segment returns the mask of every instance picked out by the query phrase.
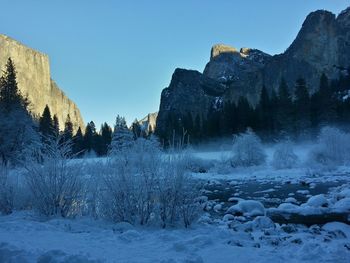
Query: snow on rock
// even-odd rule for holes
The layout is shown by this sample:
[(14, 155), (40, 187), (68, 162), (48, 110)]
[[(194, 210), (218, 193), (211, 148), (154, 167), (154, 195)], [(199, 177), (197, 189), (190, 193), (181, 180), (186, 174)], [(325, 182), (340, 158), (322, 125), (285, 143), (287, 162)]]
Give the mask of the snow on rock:
[(332, 223), (328, 223), (322, 226), (322, 229), (328, 231), (333, 231), (331, 232), (337, 231), (341, 231), (349, 240), (350, 238), (350, 226), (346, 224), (339, 222), (330, 222)]
[(212, 223), (212, 218), (211, 218), (209, 213), (205, 213), (198, 219), (198, 223), (203, 224), (208, 224)]
[(350, 213), (350, 197), (346, 197), (348, 198), (344, 198), (336, 202), (332, 207), (332, 208), (335, 212), (344, 213)]
[(308, 195), (309, 194), (309, 190), (297, 190), (297, 193), (303, 195)]
[(222, 208), (222, 204), (218, 204), (214, 206), (213, 209), (216, 213), (217, 212), (221, 211), (223, 207)]
[(244, 200), (242, 198), (236, 197), (230, 197), (228, 200), (228, 202), (230, 202), (239, 203), (237, 202)]
[(314, 207), (328, 207), (328, 201), (324, 195), (325, 194), (318, 194), (320, 195), (311, 196), (313, 197), (309, 198), (306, 204), (309, 206)]
[(271, 229), (275, 228), (275, 224), (274, 223), (269, 217), (263, 216), (257, 216), (252, 222), (252, 227), (255, 229)]
[(338, 193), (336, 195), (339, 199), (343, 198), (347, 198), (348, 196), (350, 199), (350, 188), (346, 188), (342, 190)]
[(277, 209), (283, 211), (291, 212), (298, 211), (299, 207), (300, 206), (290, 203), (283, 203), (279, 205)]
[(242, 215), (251, 217), (265, 215), (265, 210), (264, 206), (261, 202), (253, 200), (240, 200), (238, 203), (238, 204), (232, 206), (228, 209), (226, 213), (237, 215), (235, 214), (242, 214)]
[(228, 222), (226, 221), (231, 221), (235, 219), (235, 218), (236, 217), (231, 214), (225, 214), (223, 218), (223, 221)]
[(286, 198), (284, 202), (287, 203), (297, 204), (298, 202), (295, 198), (291, 197), (287, 197), (289, 198)]

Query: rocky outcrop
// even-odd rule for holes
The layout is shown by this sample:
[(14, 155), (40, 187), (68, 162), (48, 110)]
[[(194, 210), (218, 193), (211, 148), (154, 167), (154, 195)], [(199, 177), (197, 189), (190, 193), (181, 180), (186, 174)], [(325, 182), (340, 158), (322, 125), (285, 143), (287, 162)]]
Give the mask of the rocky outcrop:
[(258, 98), (257, 95), (263, 83), (263, 76), (261, 71), (270, 60), (271, 56), (261, 51), (256, 49), (242, 48), (238, 51), (237, 49), (228, 47), (220, 44), (221, 45), (216, 45), (212, 48), (210, 60), (205, 67), (203, 74), (208, 77), (217, 81), (229, 87), (230, 87), (228, 97), (229, 97), (236, 101), (241, 96), (246, 96), (255, 104)]
[(140, 125), (143, 132), (147, 135), (148, 135), (155, 132), (156, 126), (156, 122), (158, 114), (158, 112), (154, 112), (156, 113), (150, 113), (145, 117), (139, 121), (138, 122)]
[[(329, 78), (338, 78), (342, 70), (350, 68), (350, 7), (337, 16), (330, 12), (321, 10), (310, 13), (305, 20), (296, 38), (287, 50), (282, 54), (271, 56), (259, 50), (246, 48), (238, 49), (221, 44), (212, 47), (210, 59), (204, 70), (203, 74), (189, 70), (176, 70), (168, 88), (164, 89), (161, 96), (161, 100), (157, 123), (157, 131), (167, 130), (166, 121), (169, 112), (178, 116), (188, 111), (193, 115), (199, 115), (204, 119), (209, 109), (217, 107), (215, 101), (237, 101), (240, 96), (245, 96), (253, 106), (258, 103), (262, 86), (266, 86), (268, 90), (277, 90), (281, 79), (285, 79), (291, 91), (293, 91), (296, 80), (301, 77), (305, 79), (311, 94), (318, 88), (321, 74), (325, 73)], [(206, 92), (205, 86), (215, 87), (216, 93)]]
[(48, 56), (35, 50), (31, 49), (16, 41), (4, 35), (0, 35), (0, 68), (4, 69), (6, 63), (8, 58), (11, 57), (16, 67), (17, 73), (17, 79), (19, 88), (23, 95), (28, 97), (30, 101), (30, 111), (36, 116), (40, 116), (45, 108), (46, 103), (49, 107), (52, 115), (56, 114), (59, 120), (60, 128), (63, 129), (67, 114), (69, 114), (75, 130), (77, 130), (79, 126), (83, 128), (85, 126), (79, 110), (75, 103), (69, 99), (51, 78), (49, 60)]
[(177, 68), (173, 74), (170, 85), (162, 91), (160, 108), (158, 114), (156, 128), (158, 133), (161, 134), (166, 133), (168, 128), (168, 121), (171, 115), (175, 117), (187, 114), (191, 114), (193, 118), (199, 117), (201, 119), (205, 118), (211, 106), (219, 102), (216, 100), (226, 92), (226, 86), (217, 81), (206, 76), (197, 71), (181, 69)]

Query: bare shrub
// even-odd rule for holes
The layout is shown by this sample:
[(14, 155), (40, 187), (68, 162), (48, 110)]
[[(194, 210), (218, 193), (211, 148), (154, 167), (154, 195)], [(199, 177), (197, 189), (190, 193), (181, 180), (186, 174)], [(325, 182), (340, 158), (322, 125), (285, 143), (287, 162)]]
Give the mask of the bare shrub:
[(106, 191), (104, 194), (104, 200), (109, 199), (110, 202), (103, 201), (103, 213), (116, 222), (125, 221), (133, 224), (137, 222), (141, 224), (147, 224), (154, 209), (154, 205), (156, 201), (156, 188), (161, 162), (161, 157), (159, 148), (156, 144), (156, 142), (139, 138), (129, 147), (125, 147), (119, 150), (110, 156), (104, 176)]
[(321, 131), (318, 138), (318, 145), (311, 151), (310, 155), (310, 159), (315, 162), (324, 165), (340, 165), (345, 164), (350, 161), (350, 135), (336, 128), (332, 127), (324, 127)]
[(247, 130), (247, 132), (239, 135), (234, 138), (233, 149), (233, 157), (231, 161), (231, 165), (235, 167), (238, 166), (242, 166), (246, 167), (264, 164), (266, 160), (266, 155), (263, 148), (260, 138), (251, 130)]
[(186, 149), (181, 152), (181, 153), (183, 160), (184, 163), (185, 161), (185, 166), (186, 170), (191, 172), (198, 173), (205, 173), (209, 170), (214, 166), (214, 162), (210, 160), (204, 160), (200, 158), (194, 157), (191, 150)]
[(160, 150), (159, 145), (154, 141), (140, 138), (130, 147), (126, 148), (111, 156), (104, 174), (105, 190), (102, 196), (102, 214), (116, 222), (126, 221), (133, 224), (137, 223), (141, 225), (160, 220), (164, 228), (169, 224), (174, 224), (182, 220), (187, 228), (194, 219), (197, 213), (195, 202), (195, 192), (185, 174), (186, 168), (184, 159), (182, 159), (180, 154), (173, 154), (163, 155)]
[(298, 161), (298, 156), (294, 153), (292, 144), (290, 141), (286, 141), (281, 143), (277, 145), (275, 151), (273, 155), (272, 166), (276, 169), (289, 169), (295, 167)]
[(180, 153), (173, 153), (166, 158), (163, 162), (162, 168), (162, 172), (159, 178), (159, 183), (158, 187), (159, 195), (159, 214), (163, 227), (165, 227), (169, 224), (171, 225), (175, 224), (178, 220), (182, 220), (185, 226), (188, 227), (198, 215), (199, 209), (198, 199), (199, 193), (196, 189), (196, 186), (193, 179), (186, 173), (186, 166), (187, 162), (186, 160), (187, 154), (183, 155)]
[(74, 216), (79, 214), (83, 201), (83, 186), (81, 178), (81, 164), (75, 164), (71, 162), (71, 146), (69, 142), (62, 142), (58, 139), (53, 139), (44, 144), (41, 150), (36, 152), (33, 158), (25, 163), (26, 175), (26, 181), (32, 196), (32, 204), (42, 215), (49, 216), (59, 215), (63, 217)]

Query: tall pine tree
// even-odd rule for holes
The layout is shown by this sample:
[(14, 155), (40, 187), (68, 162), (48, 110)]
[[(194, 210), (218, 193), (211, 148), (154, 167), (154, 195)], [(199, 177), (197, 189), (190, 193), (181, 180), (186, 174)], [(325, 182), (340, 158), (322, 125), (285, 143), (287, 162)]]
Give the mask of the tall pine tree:
[(70, 116), (68, 113), (66, 120), (64, 130), (62, 136), (63, 141), (66, 142), (72, 142), (73, 136), (73, 124), (70, 118)]
[(306, 135), (309, 130), (311, 126), (310, 106), (310, 99), (308, 91), (305, 80), (303, 78), (299, 78), (296, 82), (295, 89), (294, 112), (294, 132), (296, 136), (299, 135)]
[(0, 81), (0, 162), (2, 161), (6, 163), (10, 162), (14, 164), (26, 158), (25, 148), (30, 148), (31, 145), (37, 145), (39, 138), (34, 122), (28, 108), (29, 102), (21, 93), (18, 86), (15, 66), (10, 57), (6, 64), (6, 68)]
[(43, 136), (44, 140), (45, 140), (53, 136), (54, 136), (55, 131), (54, 130), (53, 121), (51, 117), (50, 109), (49, 109), (48, 105), (46, 105), (42, 114), (42, 115), (39, 120), (39, 130)]
[(57, 115), (55, 114), (53, 117), (53, 133), (54, 137), (58, 138), (56, 137), (58, 137), (60, 133), (59, 122)]
[(81, 157), (84, 153), (84, 138), (80, 127), (79, 127), (76, 133), (73, 138), (73, 149), (72, 149), (75, 156)]
[(84, 148), (86, 151), (87, 152), (91, 152), (95, 151), (96, 139), (96, 129), (95, 125), (93, 121), (92, 121), (88, 123), (85, 130), (84, 139)]
[(292, 129), (292, 125), (293, 119), (292, 115), (293, 113), (293, 106), (291, 94), (289, 93), (289, 89), (287, 84), (284, 78), (282, 78), (280, 82), (280, 84), (278, 92), (278, 99), (277, 110), (278, 108), (277, 117), (277, 127), (281, 134), (290, 134)]

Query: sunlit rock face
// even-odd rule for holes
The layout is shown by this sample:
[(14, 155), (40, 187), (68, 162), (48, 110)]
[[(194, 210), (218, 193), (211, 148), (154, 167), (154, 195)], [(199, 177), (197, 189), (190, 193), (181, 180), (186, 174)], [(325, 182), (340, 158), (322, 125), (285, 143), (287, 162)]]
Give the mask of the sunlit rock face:
[[(261, 89), (264, 84), (268, 90), (277, 90), (282, 77), (286, 80), (291, 93), (293, 92), (296, 80), (301, 77), (305, 79), (311, 94), (318, 88), (321, 74), (325, 73), (330, 79), (337, 78), (343, 69), (350, 68), (350, 7), (337, 16), (327, 11), (321, 10), (310, 13), (305, 20), (296, 38), (290, 46), (284, 53), (272, 56), (256, 49), (244, 48), (238, 49), (222, 44), (214, 45), (211, 50), (210, 60), (205, 67), (203, 74), (197, 72), (182, 70), (182, 75), (176, 70), (168, 88), (163, 89), (157, 124), (157, 130), (166, 130), (164, 124), (169, 111), (179, 115), (187, 111), (200, 115), (204, 118), (209, 110), (218, 106), (215, 101), (223, 102), (228, 101), (237, 102), (240, 96), (245, 96), (253, 106), (259, 102)], [(208, 96), (202, 87), (209, 86), (222, 87), (214, 96)], [(197, 77), (188, 77), (193, 75)]]
[(215, 80), (225, 85), (230, 88), (226, 97), (236, 102), (240, 96), (245, 96), (253, 103), (257, 103), (259, 91), (263, 83), (262, 70), (267, 62), (270, 60), (271, 56), (257, 49), (243, 48), (239, 50), (221, 44), (213, 46), (211, 53), (211, 57), (205, 68), (203, 73), (205, 76)]
[(154, 112), (156, 113), (150, 113), (145, 117), (139, 121), (138, 122), (140, 125), (143, 132), (147, 135), (154, 133), (156, 126), (156, 122), (158, 114), (158, 112)]
[(318, 87), (320, 76), (323, 72), (330, 78), (337, 78), (339, 75), (339, 68), (349, 68), (350, 60), (350, 9), (345, 10), (337, 17), (330, 12), (321, 10), (310, 13), (305, 20), (296, 38), (287, 50), (282, 54), (271, 56), (259, 50), (243, 48), (238, 52), (236, 48), (219, 48), (223, 45), (215, 45), (211, 51), (216, 55), (211, 57), (210, 62), (205, 66), (204, 74), (209, 77), (221, 81), (230, 80), (231, 94), (231, 100), (236, 100), (238, 96), (245, 95), (253, 105), (257, 103), (259, 98), (259, 93), (264, 83), (269, 90), (273, 89), (277, 90), (282, 77), (285, 78), (292, 93), (297, 78), (301, 77), (305, 79), (309, 87), (310, 92), (314, 92)]
[(84, 127), (84, 122), (78, 108), (74, 102), (70, 100), (51, 78), (49, 60), (48, 56), (42, 53), (27, 47), (20, 43), (4, 35), (0, 35), (0, 68), (3, 70), (9, 57), (12, 59), (16, 67), (17, 73), (17, 79), (19, 88), (23, 95), (28, 97), (31, 103), (30, 108), (31, 112), (36, 116), (40, 116), (45, 108), (46, 104), (49, 106), (52, 116), (56, 114), (59, 120), (60, 128), (63, 130), (67, 115), (69, 113), (75, 132), (79, 126), (83, 129)]

